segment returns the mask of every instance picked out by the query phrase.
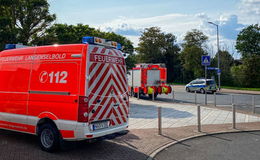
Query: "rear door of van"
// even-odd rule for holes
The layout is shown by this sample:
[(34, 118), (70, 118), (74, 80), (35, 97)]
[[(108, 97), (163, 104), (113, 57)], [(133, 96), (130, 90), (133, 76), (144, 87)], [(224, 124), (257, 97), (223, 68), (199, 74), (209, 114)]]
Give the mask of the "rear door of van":
[(89, 100), (89, 121), (92, 125), (92, 131), (97, 130), (109, 127), (114, 127), (122, 125), (127, 123), (128, 114), (129, 110), (129, 102), (127, 88), (126, 70), (125, 61), (122, 52), (118, 50), (102, 46), (94, 45), (89, 45), (87, 53), (87, 96)]

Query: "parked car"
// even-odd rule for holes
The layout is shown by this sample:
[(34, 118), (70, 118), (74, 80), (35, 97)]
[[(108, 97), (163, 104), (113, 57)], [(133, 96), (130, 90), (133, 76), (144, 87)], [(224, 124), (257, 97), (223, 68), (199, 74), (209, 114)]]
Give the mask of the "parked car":
[(217, 87), (215, 81), (212, 79), (207, 79), (205, 84), (205, 79), (197, 79), (195, 80), (194, 80), (189, 83), (185, 86), (185, 90), (188, 92), (195, 92), (195, 91), (199, 92), (203, 94), (205, 94), (205, 92), (209, 93), (213, 93), (217, 91)]

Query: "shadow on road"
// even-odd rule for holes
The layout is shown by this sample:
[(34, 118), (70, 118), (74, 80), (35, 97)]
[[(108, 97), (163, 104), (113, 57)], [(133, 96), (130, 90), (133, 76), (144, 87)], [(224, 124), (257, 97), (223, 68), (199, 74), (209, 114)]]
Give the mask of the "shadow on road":
[[(115, 142), (115, 140), (104, 139), (91, 142), (82, 141), (76, 142), (67, 142), (61, 151), (53, 153), (49, 153), (42, 151), (38, 145), (37, 138), (36, 136), (14, 132), (10, 131), (0, 130), (0, 160), (12, 159), (16, 160), (17, 159), (32, 159), (43, 160), (47, 159), (52, 160), (62, 160), (83, 159), (94, 160), (98, 159), (99, 160), (116, 159), (120, 160), (121, 159), (127, 160), (138, 159), (146, 159), (148, 156), (138, 151), (131, 145), (127, 144), (127, 140), (123, 140)], [(138, 137), (134, 135), (129, 135), (129, 140), (138, 139)]]

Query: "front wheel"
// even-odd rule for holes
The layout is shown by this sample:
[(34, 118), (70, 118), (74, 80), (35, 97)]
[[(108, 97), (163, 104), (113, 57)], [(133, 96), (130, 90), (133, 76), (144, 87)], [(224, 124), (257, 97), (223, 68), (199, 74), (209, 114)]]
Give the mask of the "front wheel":
[(59, 132), (56, 127), (50, 124), (43, 124), (41, 127), (40, 125), (38, 137), (40, 146), (42, 150), (49, 152), (52, 152), (58, 150), (60, 146), (60, 136)]
[(205, 90), (202, 88), (201, 87), (200, 92), (203, 94), (205, 94)]
[(190, 92), (190, 90), (187, 86), (186, 88), (186, 92)]

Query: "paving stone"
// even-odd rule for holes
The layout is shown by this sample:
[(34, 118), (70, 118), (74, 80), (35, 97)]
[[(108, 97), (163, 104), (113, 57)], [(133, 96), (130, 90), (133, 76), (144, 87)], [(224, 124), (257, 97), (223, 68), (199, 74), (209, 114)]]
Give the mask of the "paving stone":
[[(153, 128), (158, 126), (158, 119), (157, 109), (159, 106), (162, 107), (162, 128), (171, 128), (184, 126), (195, 125), (197, 124), (197, 106), (191, 105), (176, 104), (172, 103), (164, 102), (160, 102), (146, 100), (131, 98), (130, 101), (132, 107), (130, 111), (131, 116), (130, 120), (130, 129), (140, 129)], [(201, 107), (201, 124), (223, 124), (232, 123), (233, 115), (231, 111), (222, 110), (214, 108)], [(236, 113), (237, 122), (243, 123), (244, 122), (260, 122), (260, 120), (258, 117), (241, 113)]]

